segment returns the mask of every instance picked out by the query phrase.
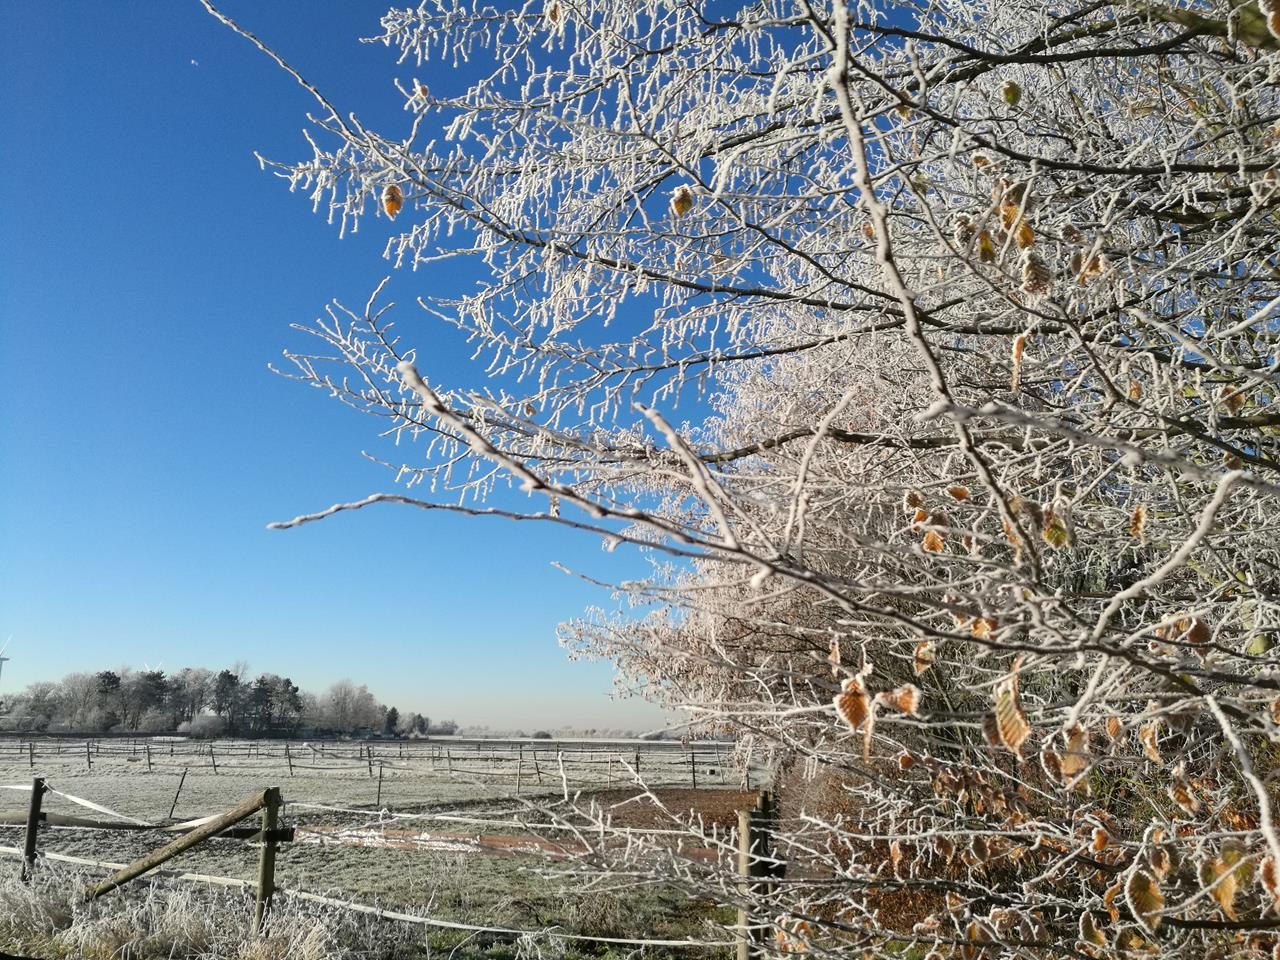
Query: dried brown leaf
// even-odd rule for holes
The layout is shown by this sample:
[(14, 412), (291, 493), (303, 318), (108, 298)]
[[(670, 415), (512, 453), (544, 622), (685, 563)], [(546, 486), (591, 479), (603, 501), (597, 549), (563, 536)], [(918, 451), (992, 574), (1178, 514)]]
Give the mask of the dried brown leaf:
[(977, 247), (980, 261), (986, 263), (993, 263), (996, 259), (996, 247), (991, 234), (988, 230), (984, 229), (977, 234)]
[(403, 194), (401, 190), (398, 186), (392, 184), (385, 187), (382, 194), (382, 204), (384, 211), (389, 217), (394, 218), (399, 213), (403, 206)]
[(1200, 880), (1229, 920), (1236, 920), (1235, 902), (1238, 892), (1239, 880), (1237, 872), (1222, 858), (1215, 858), (1201, 865)]
[(1027, 249), (1031, 247), (1035, 244), (1035, 234), (1031, 227), (1024, 218), (1019, 221), (1013, 232), (1017, 244), (1020, 249)]
[(1081, 724), (1077, 723), (1065, 729), (1062, 734), (1066, 745), (1062, 760), (1062, 773), (1064, 785), (1075, 783), (1079, 786), (1083, 786), (1082, 775), (1089, 767), (1091, 763), (1089, 752), (1089, 733)]
[(933, 843), (935, 851), (941, 856), (945, 863), (949, 863), (953, 860), (956, 850), (956, 846), (953, 840), (944, 835), (939, 835), (934, 839)]
[(994, 943), (994, 939), (990, 931), (978, 920), (974, 919), (970, 921), (966, 929), (966, 942), (961, 948), (961, 957), (965, 960), (984, 960), (991, 954), (981, 945)]
[(1164, 759), (1160, 753), (1157, 745), (1160, 721), (1156, 718), (1144, 724), (1139, 730), (1138, 738), (1143, 748), (1144, 755), (1152, 762), (1160, 765), (1164, 765)]
[(1063, 782), (1062, 762), (1061, 758), (1057, 752), (1047, 746), (1040, 752), (1040, 763), (1042, 769), (1050, 780), (1056, 783)]
[(1106, 947), (1106, 940), (1104, 935), (1096, 926), (1092, 916), (1087, 910), (1080, 914), (1079, 929), (1079, 937), (1081, 942), (1090, 946)]
[(1143, 870), (1137, 869), (1132, 872), (1125, 886), (1125, 899), (1131, 913), (1145, 929), (1154, 933), (1159, 927), (1162, 920), (1161, 912), (1165, 905), (1164, 895), (1156, 879)]
[(1140, 541), (1144, 540), (1145, 531), (1147, 519), (1147, 509), (1144, 504), (1139, 503), (1134, 509), (1130, 517), (1128, 531), (1131, 537)]
[(932, 641), (922, 640), (916, 644), (913, 657), (915, 674), (919, 676), (925, 672), (933, 665), (935, 658)]
[(1242, 388), (1224, 384), (1219, 390), (1217, 396), (1218, 401), (1232, 414), (1237, 414), (1244, 408), (1247, 398), (1246, 394)]
[(1020, 334), (1014, 338), (1011, 351), (1010, 391), (1015, 394), (1019, 393), (1020, 386), (1022, 361), (1028, 339), (1026, 334)]
[(995, 712), (996, 732), (999, 744), (1004, 746), (1020, 757), (1022, 745), (1030, 735), (1031, 729), (1020, 701), (1017, 674), (1021, 659), (1015, 658), (1010, 675), (1000, 681), (995, 688)]
[(1123, 882), (1117, 882), (1105, 891), (1103, 897), (1103, 903), (1108, 912), (1112, 923), (1118, 922), (1120, 914), (1116, 905), (1116, 901), (1123, 888)]
[(684, 216), (692, 210), (694, 203), (694, 197), (691, 187), (686, 184), (682, 184), (673, 191), (670, 202), (671, 211), (676, 218)]
[(1274, 856), (1267, 855), (1261, 862), (1258, 874), (1260, 882), (1266, 894), (1271, 908), (1280, 914), (1280, 869)]
[(1173, 860), (1168, 846), (1161, 843), (1156, 843), (1147, 850), (1147, 862), (1157, 879), (1165, 879), (1173, 869)]
[(970, 626), (971, 635), (976, 638), (984, 640), (990, 639), (997, 627), (997, 622), (993, 619), (985, 617), (980, 617), (973, 620)]
[(1189, 643), (1195, 646), (1206, 646), (1212, 638), (1212, 632), (1208, 624), (1200, 618), (1187, 615), (1181, 615), (1171, 623), (1157, 629), (1156, 635), (1164, 640), (1171, 642)]
[(1194, 816), (1200, 812), (1201, 805), (1191, 786), (1185, 777), (1183, 765), (1179, 764), (1172, 772), (1171, 780), (1167, 788), (1167, 794), (1186, 814)]
[(860, 677), (846, 678), (842, 684), (842, 692), (833, 699), (833, 704), (838, 715), (853, 732), (857, 732), (871, 716), (871, 700)]
[(876, 696), (876, 700), (896, 710), (913, 716), (917, 714), (921, 696), (921, 690), (912, 684), (905, 684), (891, 691), (880, 692)]

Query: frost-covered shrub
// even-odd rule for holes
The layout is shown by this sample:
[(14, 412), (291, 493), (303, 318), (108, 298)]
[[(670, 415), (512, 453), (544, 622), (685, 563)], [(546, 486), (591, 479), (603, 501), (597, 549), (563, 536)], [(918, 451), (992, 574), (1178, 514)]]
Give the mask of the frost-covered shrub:
[(214, 738), (223, 734), (226, 728), (226, 723), (224, 718), (218, 716), (205, 714), (197, 716), (190, 721), (180, 724), (177, 729), (178, 733), (200, 738)]
[(167, 711), (157, 708), (150, 708), (140, 718), (137, 729), (141, 732), (150, 733), (160, 733), (169, 731), (173, 728), (172, 715)]
[[(1280, 15), (1273, 0), (1121, 3), (1023, 1), (697, 4), (587, 0), (493, 9), (447, 0), (387, 13), (381, 39), (410, 67), (465, 57), (483, 80), (399, 84), (403, 120), (379, 135), (317, 97), (319, 117), (303, 159), (267, 165), (347, 231), (376, 218), (390, 259), (425, 276), (422, 323), (395, 327), (372, 297), (364, 311), (333, 305), (292, 358), (297, 378), (371, 414), (388, 445), (388, 491), (279, 523), (284, 528), (384, 502), (565, 524), (605, 548), (643, 551), (649, 573), (619, 583), (623, 597), (561, 629), (573, 655), (612, 658), (627, 683), (707, 729), (734, 734), (742, 766), (771, 757), (786, 796), (772, 842), (791, 872), (741, 893), (722, 835), (698, 821), (670, 826), (714, 863), (609, 828), (611, 813), (600, 810), (596, 864), (631, 883), (680, 881), (691, 895), (742, 903), (772, 931), (767, 950), (876, 957), (1259, 956), (1275, 949), (1280, 867), (1273, 783), (1280, 741), (1280, 402), (1276, 238), (1280, 225)], [(471, 258), (485, 281), (432, 299), (431, 270), (448, 258)], [(431, 348), (435, 320), (468, 338), (477, 364), (448, 369)]]

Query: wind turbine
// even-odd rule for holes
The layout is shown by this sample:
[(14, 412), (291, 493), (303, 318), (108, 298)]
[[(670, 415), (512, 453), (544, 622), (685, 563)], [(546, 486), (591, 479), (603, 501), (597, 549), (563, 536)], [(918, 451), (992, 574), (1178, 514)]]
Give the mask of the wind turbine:
[(5, 650), (6, 650), (12, 639), (12, 633), (6, 639), (4, 645), (0, 647), (0, 671), (2, 673), (3, 663), (11, 659), (7, 657), (3, 656)]

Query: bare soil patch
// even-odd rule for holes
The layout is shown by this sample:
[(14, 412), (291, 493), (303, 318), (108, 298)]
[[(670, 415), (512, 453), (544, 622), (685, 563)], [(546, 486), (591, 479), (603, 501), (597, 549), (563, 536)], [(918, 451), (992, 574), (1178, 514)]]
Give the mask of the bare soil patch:
[(692, 815), (699, 816), (707, 827), (715, 826), (724, 829), (737, 826), (737, 811), (755, 807), (759, 795), (757, 791), (729, 790), (719, 789), (663, 788), (652, 790), (661, 807), (650, 796), (639, 795), (633, 790), (610, 790), (594, 792), (589, 797), (609, 809), (615, 827), (656, 828), (670, 825), (670, 813), (682, 818)]

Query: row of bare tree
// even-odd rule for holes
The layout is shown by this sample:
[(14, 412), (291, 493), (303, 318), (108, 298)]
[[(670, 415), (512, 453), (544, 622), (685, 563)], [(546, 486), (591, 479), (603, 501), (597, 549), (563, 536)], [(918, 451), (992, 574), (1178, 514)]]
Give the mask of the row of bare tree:
[(417, 713), (401, 719), (397, 710), (380, 704), (367, 687), (345, 679), (336, 682), (319, 695), (302, 690), (288, 678), (265, 672), (252, 679), (243, 662), (221, 671), (187, 667), (169, 674), (159, 669), (135, 670), (127, 667), (95, 673), (73, 672), (58, 681), (39, 681), (0, 702), (0, 725), (21, 732), (101, 732), (188, 733), (205, 736), (293, 736), (301, 731), (346, 733), (367, 732), (427, 732)]

